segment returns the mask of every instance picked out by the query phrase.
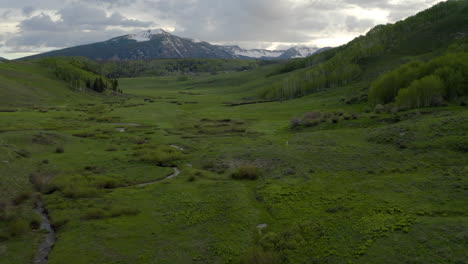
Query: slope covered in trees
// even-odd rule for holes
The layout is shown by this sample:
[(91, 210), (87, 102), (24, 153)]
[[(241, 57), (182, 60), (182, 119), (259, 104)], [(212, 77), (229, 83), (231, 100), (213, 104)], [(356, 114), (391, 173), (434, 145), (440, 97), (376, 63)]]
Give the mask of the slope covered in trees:
[(121, 92), (118, 89), (118, 81), (116, 80), (109, 79), (100, 75), (91, 65), (89, 61), (85, 59), (75, 58), (63, 58), (55, 57), (53, 58), (46, 58), (37, 60), (37, 62), (51, 70), (58, 78), (69, 83), (69, 84), (73, 89), (81, 91), (86, 88), (102, 93), (107, 89), (117, 92)]
[(385, 104), (396, 102), (397, 106), (401, 108), (415, 108), (440, 105), (447, 101), (454, 100), (462, 96), (468, 96), (468, 53), (451, 53), (444, 56), (438, 57), (427, 62), (414, 61), (382, 75), (377, 80), (373, 82), (369, 91), (369, 101), (372, 105)]
[(277, 73), (283, 73), (296, 70), (293, 74), (287, 75), (282, 82), (260, 91), (259, 96), (270, 99), (285, 99), (298, 97), (315, 92), (346, 85), (353, 82), (363, 82), (361, 86), (365, 87), (381, 73), (414, 58), (429, 58), (440, 55), (449, 50), (467, 51), (468, 19), (468, 0), (453, 0), (440, 3), (431, 8), (405, 20), (393, 24), (376, 26), (364, 36), (359, 37), (345, 45), (308, 58), (291, 62), (280, 69)]
[[(65, 60), (58, 58), (51, 58), (49, 59), (40, 59), (32, 61), (11, 61), (0, 63), (0, 105), (4, 107), (21, 104), (26, 105), (40, 105), (53, 102), (59, 104), (73, 98), (73, 100), (79, 100), (78, 98), (87, 98), (84, 94), (94, 91), (99, 92), (105, 92), (105, 90), (119, 92), (118, 81), (107, 78), (92, 70), (78, 60)], [(81, 94), (77, 97), (77, 93)]]
[(111, 78), (133, 77), (154, 76), (179, 75), (184, 74), (209, 73), (214, 73), (226, 71), (237, 71), (250, 70), (269, 63), (275, 63), (256, 60), (224, 59), (160, 59), (158, 60), (150, 60), (144, 61), (140, 60), (134, 61), (104, 61), (98, 62), (98, 67), (103, 74)]

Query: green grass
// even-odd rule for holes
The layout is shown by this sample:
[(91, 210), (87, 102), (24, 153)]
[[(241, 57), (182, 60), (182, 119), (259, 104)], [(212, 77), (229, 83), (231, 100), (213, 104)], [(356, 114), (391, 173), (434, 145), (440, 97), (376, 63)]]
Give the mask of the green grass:
[[(49, 263), (376, 263), (462, 263), (467, 258), (463, 243), (468, 225), (466, 187), (468, 158), (466, 154), (468, 113), (465, 107), (454, 106), (379, 114), (364, 111), (369, 107), (364, 103), (346, 104), (344, 99), (353, 96), (360, 90), (359, 86), (351, 85), (317, 93), (293, 100), (235, 106), (228, 106), (224, 103), (249, 101), (263, 87), (281, 80), (282, 76), (265, 77), (278, 66), (272, 65), (245, 72), (195, 76), (181, 83), (177, 77), (131, 78), (118, 80), (126, 95), (119, 97), (82, 97), (60, 85), (51, 85), (59, 94), (41, 94), (45, 102), (39, 110), (25, 105), (26, 98), (7, 104), (18, 112), (0, 112), (0, 201), (8, 206), (9, 221), (0, 221), (2, 263), (29, 263), (43, 234), (29, 226), (37, 217), (32, 209), (34, 194), (42, 196), (57, 233), (57, 242), (50, 255)], [(290, 129), (290, 119), (318, 111), (325, 120), (319, 124)], [(165, 166), (177, 166), (181, 172), (176, 178), (164, 180), (174, 169)], [(78, 98), (56, 103), (61, 92)], [(257, 180), (237, 180), (231, 178), (240, 172)], [(30, 184), (30, 174), (43, 186)], [(11, 236), (10, 230), (23, 230), (19, 236)], [(158, 180), (163, 181), (144, 186), (132, 186)], [(261, 234), (256, 225), (267, 223)], [(358, 118), (344, 118), (352, 113), (357, 113)], [(12, 220), (19, 220), (19, 226), (11, 226)], [(63, 153), (56, 153), (57, 148), (63, 148)], [(184, 147), (180, 151), (170, 145)]]

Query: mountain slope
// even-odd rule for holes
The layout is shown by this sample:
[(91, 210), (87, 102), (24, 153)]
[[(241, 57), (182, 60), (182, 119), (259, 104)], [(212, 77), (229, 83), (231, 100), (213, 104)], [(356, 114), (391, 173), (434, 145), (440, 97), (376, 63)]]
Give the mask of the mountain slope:
[(93, 81), (100, 78), (107, 87), (111, 88), (111, 81), (106, 78), (88, 70), (80, 65), (78, 60), (66, 60), (58, 58), (49, 58), (32, 61), (11, 61), (0, 64), (0, 104), (2, 107), (15, 106), (35, 106), (49, 104), (60, 105), (72, 102), (87, 101), (91, 100), (98, 94), (86, 88), (86, 80)]
[(287, 50), (281, 50), (275, 51), (255, 49), (251, 50), (243, 49), (237, 46), (227, 46), (213, 45), (207, 42), (180, 37), (171, 34), (161, 29), (149, 30), (137, 33), (114, 38), (107, 41), (63, 49), (27, 57), (22, 59), (44, 57), (67, 56), (81, 56), (96, 60), (143, 60), (158, 59), (181, 58), (206, 58), (229, 59), (285, 59), (309, 56), (318, 50), (318, 48), (294, 47)]
[(394, 24), (382, 25), (377, 26), (371, 30), (364, 36), (360, 36), (347, 44), (304, 59), (287, 64), (276, 73), (284, 73), (297, 70), (293, 75), (288, 75), (285, 79), (274, 86), (265, 88), (259, 95), (264, 98), (273, 99), (282, 99), (293, 98), (316, 92), (351, 84), (358, 84), (361, 90), (366, 90), (372, 80), (381, 74), (411, 60), (418, 59), (426, 60), (443, 54), (448, 51), (467, 51), (468, 43), (468, 1), (454, 0), (440, 3), (416, 15)]

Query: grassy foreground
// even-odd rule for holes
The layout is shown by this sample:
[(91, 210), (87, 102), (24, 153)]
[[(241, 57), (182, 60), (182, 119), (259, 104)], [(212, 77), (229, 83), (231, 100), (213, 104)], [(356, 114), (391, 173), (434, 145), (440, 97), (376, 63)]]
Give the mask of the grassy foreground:
[[(269, 85), (283, 76), (264, 78), (276, 66), (268, 66), (247, 72), (194, 76), (186, 81), (176, 77), (132, 78), (118, 80), (127, 96), (111, 97), (89, 96), (85, 100), (68, 98), (57, 104), (52, 94), (41, 96), (52, 99), (40, 105), (8, 104), (8, 111), (0, 112), (0, 197), (1, 201), (0, 242), (1, 263), (30, 263), (43, 234), (37, 227), (37, 216), (33, 210), (34, 200), (41, 195), (57, 233), (57, 242), (49, 257), (49, 263), (401, 263), (466, 263), (467, 214), (468, 136), (468, 111), (462, 105), (380, 114), (368, 111), (365, 104), (345, 104), (342, 99), (358, 92), (352, 85), (318, 93), (294, 100), (233, 106), (227, 105), (255, 95), (258, 89)], [(291, 129), (290, 120), (294, 117), (304, 120), (317, 115), (322, 117), (320, 122)], [(173, 172), (174, 165), (182, 172), (177, 177), (145, 186), (135, 185), (163, 179)]]

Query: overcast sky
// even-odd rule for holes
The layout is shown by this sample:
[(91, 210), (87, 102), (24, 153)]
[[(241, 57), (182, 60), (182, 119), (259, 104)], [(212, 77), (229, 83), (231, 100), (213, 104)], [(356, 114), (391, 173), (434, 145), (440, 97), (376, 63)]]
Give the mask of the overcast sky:
[(434, 5), (441, 0), (212, 0), (0, 0), (0, 57), (11, 59), (55, 49), (96, 42), (146, 29), (161, 28), (180, 36), (198, 39), (219, 44), (237, 44), (245, 48), (261, 48), (274, 49), (297, 45), (316, 46), (320, 47), (341, 45), (364, 33), (377, 24), (393, 23)]

